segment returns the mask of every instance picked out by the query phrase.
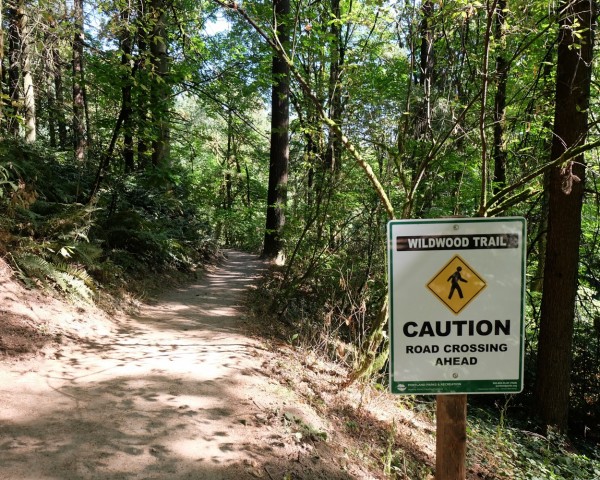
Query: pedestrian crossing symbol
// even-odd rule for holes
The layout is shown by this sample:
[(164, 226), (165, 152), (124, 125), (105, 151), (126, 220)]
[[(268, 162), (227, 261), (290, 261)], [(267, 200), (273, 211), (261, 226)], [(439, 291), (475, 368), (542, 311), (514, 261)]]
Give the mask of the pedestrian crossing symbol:
[(463, 310), (486, 286), (485, 282), (460, 256), (455, 255), (432, 279), (427, 285), (427, 288), (437, 296), (440, 301), (456, 314)]

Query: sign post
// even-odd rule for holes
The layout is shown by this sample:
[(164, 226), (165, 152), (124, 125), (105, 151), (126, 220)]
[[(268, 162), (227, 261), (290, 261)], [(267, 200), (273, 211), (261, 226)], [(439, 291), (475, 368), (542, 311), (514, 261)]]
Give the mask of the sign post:
[(464, 480), (466, 476), (466, 436), (467, 394), (461, 395), (437, 395), (436, 400), (436, 480)]
[[(466, 433), (466, 393), (516, 393), (523, 389), (524, 301), (526, 238), (526, 224), (523, 218), (492, 218), (391, 221), (388, 225), (390, 320), (390, 383), (393, 394), (438, 394), (438, 429), (436, 470), (439, 480), (464, 478), (464, 456)], [(450, 459), (456, 459), (462, 448), (462, 465), (449, 466)], [(442, 470), (456, 472), (447, 476)]]

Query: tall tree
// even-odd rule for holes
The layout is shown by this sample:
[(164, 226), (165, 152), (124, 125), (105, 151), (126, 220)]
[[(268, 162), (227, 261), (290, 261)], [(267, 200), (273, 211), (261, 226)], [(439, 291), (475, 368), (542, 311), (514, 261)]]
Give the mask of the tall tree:
[[(282, 231), (285, 224), (285, 214), (284, 210), (287, 199), (287, 190), (289, 155), (289, 81), (290, 71), (288, 63), (274, 51), (272, 65), (271, 127), (271, 139), (266, 221), (263, 254), (267, 258), (282, 261), (284, 245)], [(289, 40), (289, 26), (290, 0), (273, 0), (276, 42), (285, 48)]]
[(162, 0), (151, 0), (150, 4), (152, 28), (150, 42), (150, 47), (152, 70), (152, 80), (150, 93), (151, 101), (152, 122), (154, 130), (152, 160), (153, 165), (158, 166), (164, 165), (169, 160), (170, 148), (170, 136), (169, 109), (171, 102), (168, 76), (169, 66), (169, 61), (167, 50), (166, 2)]
[(507, 4), (506, 0), (498, 0), (496, 7), (495, 18), (494, 37), (497, 51), (496, 60), (496, 89), (494, 111), (494, 149), (493, 153), (494, 161), (493, 191), (496, 193), (506, 185), (506, 167), (507, 155), (504, 134), (506, 111), (506, 103), (508, 70), (509, 66), (504, 53), (505, 31)]
[[(544, 424), (556, 426), (562, 431), (567, 430), (575, 302), (578, 284), (579, 251), (581, 231), (581, 215), (584, 191), (585, 160), (582, 154), (553, 169), (550, 173), (548, 227), (539, 341), (536, 392), (537, 404)], [(551, 155), (552, 159), (557, 159), (569, 149), (582, 145), (585, 141), (588, 130), (588, 117), (593, 49), (593, 33), (595, 17), (594, 4), (591, 0), (563, 0), (560, 4), (560, 14), (555, 101), (555, 111)]]
[(24, 106), (25, 136), (26, 143), (33, 143), (36, 139), (36, 126), (35, 95), (31, 62), (31, 47), (30, 49), (31, 38), (29, 17), (24, 0), (20, 0), (18, 6), (17, 12), (19, 33), (21, 40), (21, 69), (22, 73)]
[[(148, 68), (147, 61), (149, 57), (148, 46), (149, 28), (148, 23), (147, 6), (145, 0), (137, 0), (135, 4), (136, 8), (136, 18), (135, 27), (138, 52), (134, 67), (136, 71), (136, 82), (143, 84), (147, 84)], [(147, 168), (151, 161), (151, 153), (149, 150), (148, 114), (149, 116), (149, 99), (145, 92), (137, 96), (136, 108), (137, 132), (137, 153), (138, 167), (142, 169)]]
[(3, 14), (4, 4), (2, 0), (0, 0), (0, 131), (2, 133), (4, 124), (4, 83), (4, 37)]
[[(331, 39), (330, 56), (329, 89), (328, 93), (329, 101), (329, 118), (341, 127), (343, 112), (342, 89), (343, 71), (345, 59), (346, 47), (346, 43), (342, 37), (342, 25), (340, 0), (331, 0), (331, 12), (329, 12), (332, 18), (330, 29)], [(339, 170), (341, 166), (342, 143), (340, 138), (332, 132), (329, 136), (325, 159), (326, 167), (334, 172)]]
[(133, 135), (134, 128), (132, 122), (132, 115), (133, 111), (132, 104), (132, 69), (131, 65), (132, 41), (130, 27), (130, 18), (131, 12), (129, 6), (125, 5), (121, 12), (121, 31), (120, 36), (121, 58), (122, 84), (121, 89), (124, 138), (124, 144), (123, 155), (125, 170), (131, 173), (134, 169), (134, 158)]
[(55, 42), (52, 48), (53, 69), (51, 71), (54, 84), (54, 92), (56, 103), (56, 111), (50, 114), (55, 115), (58, 129), (58, 144), (61, 150), (65, 150), (67, 147), (67, 124), (65, 112), (65, 104), (63, 78), (62, 61), (58, 46)]
[(31, 62), (31, 36), (28, 12), (24, 0), (15, 0), (9, 3), (7, 10), (9, 42), (9, 94), (11, 105), (11, 112), (8, 121), (8, 129), (14, 136), (18, 136), (20, 131), (18, 118), (23, 117), (25, 130), (24, 140), (29, 143), (36, 141), (36, 129), (35, 96)]
[(421, 118), (419, 118), (418, 130), (420, 134), (430, 133), (431, 129), (431, 98), (434, 64), (434, 54), (433, 50), (434, 44), (434, 37), (433, 22), (434, 6), (432, 0), (425, 0), (421, 7), (421, 16), (420, 32), (421, 38), (420, 55), (419, 83), (422, 87), (424, 96), (423, 101)]
[(21, 89), (19, 88), (20, 74), (20, 62), (21, 40), (19, 27), (18, 4), (14, 2), (17, 0), (11, 0), (7, 7), (7, 16), (9, 43), (8, 47), (9, 67), (8, 75), (9, 79), (9, 89), (10, 113), (7, 120), (8, 126), (8, 130), (12, 136), (17, 137), (19, 134), (18, 109), (21, 102)]
[(80, 162), (84, 161), (86, 153), (86, 148), (84, 96), (82, 81), (83, 71), (84, 33), (83, 0), (74, 0), (73, 9), (74, 32), (72, 46), (72, 91), (73, 113), (72, 124), (73, 122), (73, 132), (74, 152), (76, 160)]

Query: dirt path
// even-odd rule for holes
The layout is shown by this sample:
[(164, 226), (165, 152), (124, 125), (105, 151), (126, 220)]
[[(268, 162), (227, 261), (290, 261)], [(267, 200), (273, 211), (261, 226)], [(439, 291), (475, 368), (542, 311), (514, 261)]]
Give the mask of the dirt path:
[(292, 392), (266, 376), (262, 365), (272, 355), (260, 343), (242, 334), (243, 311), (241, 307), (244, 292), (264, 267), (255, 256), (229, 251), (227, 263), (191, 286), (170, 292), (152, 304), (143, 307), (139, 315), (118, 320), (118, 333), (105, 336), (101, 341), (65, 348), (57, 358), (22, 363), (0, 364), (0, 476), (1, 480), (158, 479), (224, 479), (267, 478), (343, 479), (358, 478), (341, 469), (334, 446), (322, 440), (328, 427), (317, 415), (296, 399)]

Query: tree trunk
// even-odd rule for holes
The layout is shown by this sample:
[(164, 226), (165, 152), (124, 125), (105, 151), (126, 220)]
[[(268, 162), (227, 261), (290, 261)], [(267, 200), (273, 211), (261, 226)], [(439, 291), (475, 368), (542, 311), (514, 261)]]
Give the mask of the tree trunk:
[(18, 6), (11, 2), (8, 6), (7, 10), (7, 14), (9, 42), (9, 86), (10, 112), (7, 116), (7, 131), (14, 137), (18, 137), (19, 133), (19, 123), (17, 119), (19, 107), (21, 103), (21, 94), (19, 86), (20, 74), (20, 60), (21, 42), (18, 17)]
[(16, 3), (11, 3), (7, 9), (9, 29), (9, 85), (11, 105), (11, 113), (8, 123), (8, 130), (15, 136), (19, 135), (19, 124), (17, 117), (21, 115), (24, 119), (25, 131), (24, 140), (29, 143), (36, 141), (36, 129), (35, 98), (33, 80), (31, 70), (30, 50), (29, 46), (30, 40), (28, 17), (23, 0), (17, 0)]
[(74, 0), (73, 20), (75, 28), (72, 49), (72, 79), (73, 83), (72, 90), (73, 114), (73, 132), (74, 152), (76, 161), (83, 163), (85, 159), (86, 151), (85, 124), (84, 117), (85, 113), (84, 104), (84, 96), (83, 87), (81, 83), (83, 68), (83, 42), (84, 38), (83, 13), (83, 0)]
[[(550, 176), (550, 171), (545, 171), (543, 177), (543, 192), (541, 200), (540, 219), (538, 227), (539, 234), (538, 235), (537, 245), (538, 261), (530, 289), (540, 293), (543, 291), (547, 234), (548, 224), (548, 215)], [(543, 72), (542, 76), (544, 84), (542, 95), (546, 98), (551, 98), (555, 87), (552, 77), (553, 67), (551, 63), (551, 56), (549, 52), (546, 57), (546, 62), (543, 68)], [(543, 150), (551, 150), (552, 138), (547, 138), (543, 146)], [(543, 123), (544, 129), (550, 131), (552, 127), (551, 121), (547, 119)]]
[(225, 167), (225, 189), (226, 193), (224, 205), (225, 210), (230, 211), (233, 206), (233, 181), (231, 172), (233, 156), (233, 122), (231, 110), (228, 111), (227, 128), (227, 146), (224, 165)]
[[(341, 129), (343, 111), (342, 92), (342, 83), (343, 67), (345, 59), (345, 46), (342, 36), (342, 31), (340, 23), (341, 13), (340, 0), (331, 0), (331, 14), (334, 20), (331, 24), (330, 31), (332, 40), (329, 82), (329, 89), (328, 93), (330, 105), (329, 112), (329, 116)], [(341, 161), (342, 143), (339, 137), (330, 131), (325, 159), (325, 167), (332, 172), (339, 172), (341, 165)]]
[[(146, 62), (148, 57), (148, 25), (145, 0), (139, 0), (136, 4), (137, 8), (136, 35), (138, 50), (138, 55), (135, 66), (138, 84), (148, 85), (147, 79), (148, 71)], [(143, 91), (138, 95), (136, 104), (137, 134), (137, 154), (138, 168), (144, 170), (151, 164), (151, 155), (149, 151), (148, 140), (148, 114), (149, 110), (148, 103), (148, 97)]]
[(434, 42), (432, 21), (434, 10), (433, 1), (427, 0), (422, 4), (421, 11), (422, 18), (420, 28), (421, 41), (420, 52), (420, 68), (419, 83), (423, 88), (424, 98), (422, 108), (422, 114), (418, 120), (417, 131), (419, 135), (422, 135), (431, 132), (431, 90), (433, 82), (434, 59), (433, 50), (433, 46)]
[(504, 135), (506, 108), (506, 95), (508, 72), (508, 63), (504, 55), (504, 39), (505, 13), (507, 5), (506, 0), (499, 0), (496, 9), (495, 28), (494, 35), (496, 46), (499, 51), (496, 57), (496, 88), (494, 112), (494, 169), (493, 192), (497, 193), (506, 186), (506, 169), (507, 155)]
[(19, 33), (21, 40), (21, 66), (23, 81), (24, 115), (25, 127), (25, 143), (33, 143), (36, 139), (36, 123), (35, 94), (32, 74), (31, 69), (30, 46), (30, 41), (29, 18), (26, 11), (24, 2), (20, 0), (18, 10), (18, 19)]
[(121, 89), (123, 116), (124, 142), (123, 156), (125, 172), (133, 172), (135, 168), (134, 161), (133, 135), (132, 114), (132, 78), (131, 55), (132, 51), (131, 36), (129, 26), (130, 11), (125, 7), (121, 14), (122, 27), (120, 43), (122, 55), (121, 57), (122, 79), (122, 85)]
[[(566, 164), (555, 168), (550, 173), (548, 228), (538, 354), (536, 393), (536, 408), (545, 424), (555, 426), (562, 431), (567, 430), (575, 302), (577, 290), (578, 266), (585, 168), (584, 157), (581, 155)], [(560, 8), (561, 14), (558, 49), (554, 125), (551, 155), (552, 159), (558, 158), (566, 149), (583, 144), (588, 130), (587, 117), (590, 93), (593, 40), (593, 3), (589, 0), (561, 1)]]
[[(265, 235), (263, 253), (264, 257), (282, 262), (284, 246), (282, 231), (285, 224), (285, 214), (284, 210), (287, 199), (288, 166), (289, 158), (289, 65), (274, 52), (272, 67), (272, 106), (270, 160)], [(289, 39), (289, 28), (286, 23), (290, 12), (290, 0), (273, 0), (278, 41), (285, 47)]]
[[(54, 116), (58, 132), (58, 145), (61, 150), (67, 150), (67, 124), (65, 116), (65, 106), (64, 91), (62, 75), (62, 61), (57, 43), (52, 44), (51, 60), (52, 68), (50, 69), (51, 75), (50, 75), (54, 84), (54, 94), (56, 109), (50, 113)], [(51, 26), (55, 31), (57, 27), (56, 22), (52, 22)]]
[[(44, 60), (45, 64), (45, 71), (49, 73), (46, 78), (47, 86), (46, 97), (47, 95), (48, 115), (48, 131), (50, 146), (55, 149), (58, 145), (57, 140), (57, 124), (56, 120), (57, 114), (56, 95), (55, 90), (54, 77), (52, 73), (54, 70), (52, 54), (51, 49), (49, 53), (47, 50)], [(51, 45), (51, 40), (50, 35), (46, 35), (44, 40), (46, 45)]]
[(4, 129), (4, 96), (3, 98), (4, 90), (4, 39), (3, 16), (4, 2), (0, 0), (0, 138), (2, 138), (2, 133)]
[(162, 0), (152, 0), (151, 4), (152, 18), (152, 31), (150, 45), (151, 60), (152, 64), (151, 102), (152, 120), (154, 131), (152, 162), (154, 166), (163, 166), (168, 163), (170, 146), (169, 110), (170, 100), (170, 93), (167, 79), (169, 64), (167, 53), (165, 14), (165, 5)]

